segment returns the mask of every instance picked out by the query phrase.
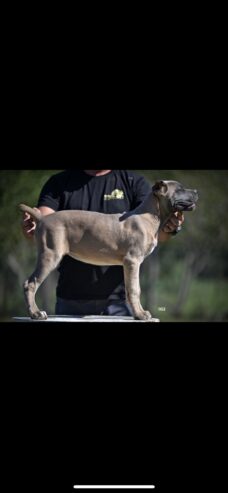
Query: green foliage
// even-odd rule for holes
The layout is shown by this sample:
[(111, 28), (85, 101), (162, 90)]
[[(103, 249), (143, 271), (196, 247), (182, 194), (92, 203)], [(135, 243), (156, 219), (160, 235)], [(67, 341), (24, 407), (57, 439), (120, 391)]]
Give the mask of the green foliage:
[(2, 255), (6, 252), (15, 247), (21, 242), (22, 234), (19, 225), (23, 214), (19, 211), (18, 204), (21, 203), (25, 203), (33, 207), (36, 206), (37, 200), (42, 187), (50, 176), (53, 174), (53, 170), (2, 170), (0, 173), (0, 251)]
[[(182, 231), (168, 242), (159, 245), (156, 258), (152, 255), (149, 262), (159, 261), (159, 275), (153, 283), (148, 269), (143, 270), (143, 286), (147, 286), (147, 293), (144, 292), (144, 297), (147, 301), (148, 308), (152, 310), (154, 314), (164, 320), (228, 320), (227, 304), (228, 294), (228, 257), (227, 253), (228, 231), (227, 211), (228, 207), (228, 172), (224, 170), (151, 170), (143, 172), (152, 185), (157, 179), (169, 179), (178, 181), (188, 188), (198, 189), (199, 201), (195, 211), (185, 213), (185, 221)], [(158, 306), (167, 308), (165, 312), (159, 313)], [(156, 304), (152, 301), (156, 299)]]
[[(227, 214), (228, 206), (228, 172), (225, 170), (198, 170), (194, 171), (190, 170), (158, 170), (153, 171), (147, 171), (143, 174), (153, 183), (157, 178), (166, 179), (172, 179), (180, 182), (188, 188), (198, 189), (199, 199), (197, 207), (195, 211), (185, 213), (185, 223), (182, 232), (175, 238), (170, 241), (168, 250), (165, 243), (161, 248), (162, 261), (171, 264), (173, 258), (185, 258), (187, 254), (194, 253), (196, 259), (203, 264), (205, 259), (207, 259), (207, 264), (204, 269), (210, 269), (213, 275), (223, 275), (225, 268), (228, 272), (228, 258), (227, 254), (228, 228)], [(166, 256), (165, 251), (167, 251), (167, 260)]]
[[(170, 321), (228, 321), (228, 309), (227, 305), (228, 293), (228, 284), (226, 279), (207, 278), (207, 280), (203, 280), (196, 278), (192, 281), (188, 297), (185, 304), (182, 307), (180, 314), (177, 316), (172, 314), (172, 305), (175, 304), (176, 298), (176, 292), (174, 288), (170, 277), (165, 277), (158, 283), (157, 304), (151, 307), (154, 316), (160, 318), (163, 322)], [(165, 307), (165, 311), (159, 309)]]

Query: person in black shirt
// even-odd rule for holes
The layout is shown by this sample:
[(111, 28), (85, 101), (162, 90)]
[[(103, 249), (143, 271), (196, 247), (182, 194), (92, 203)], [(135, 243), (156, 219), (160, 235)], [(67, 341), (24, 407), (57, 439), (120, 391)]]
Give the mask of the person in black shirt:
[[(41, 191), (37, 206), (44, 216), (62, 210), (86, 210), (108, 214), (127, 212), (134, 209), (143, 202), (145, 198), (151, 190), (151, 186), (145, 178), (133, 172), (124, 170), (66, 170), (51, 177)], [(122, 266), (96, 266), (80, 262), (66, 255), (59, 265), (59, 277), (57, 289), (56, 315), (97, 315), (101, 314), (127, 316), (132, 315), (130, 307), (126, 302), (123, 270)], [(159, 234), (159, 241), (165, 241), (180, 227), (184, 219), (183, 215), (178, 217), (174, 214)], [(27, 237), (33, 237), (36, 226), (30, 215), (25, 212), (23, 226), (23, 231)]]

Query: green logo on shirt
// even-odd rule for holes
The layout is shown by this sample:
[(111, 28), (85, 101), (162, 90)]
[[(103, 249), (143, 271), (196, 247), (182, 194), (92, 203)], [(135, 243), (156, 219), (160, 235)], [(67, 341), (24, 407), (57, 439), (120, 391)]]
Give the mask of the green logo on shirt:
[(104, 195), (104, 200), (106, 201), (116, 199), (124, 199), (124, 192), (120, 190), (116, 189), (109, 195)]

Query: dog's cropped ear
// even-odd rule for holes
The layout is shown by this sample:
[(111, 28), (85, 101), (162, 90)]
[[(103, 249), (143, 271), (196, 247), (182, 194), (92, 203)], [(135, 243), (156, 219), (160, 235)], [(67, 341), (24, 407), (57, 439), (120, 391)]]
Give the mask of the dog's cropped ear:
[(153, 191), (155, 195), (163, 195), (167, 192), (168, 188), (166, 183), (162, 180), (159, 181), (158, 180), (152, 188), (152, 192)]

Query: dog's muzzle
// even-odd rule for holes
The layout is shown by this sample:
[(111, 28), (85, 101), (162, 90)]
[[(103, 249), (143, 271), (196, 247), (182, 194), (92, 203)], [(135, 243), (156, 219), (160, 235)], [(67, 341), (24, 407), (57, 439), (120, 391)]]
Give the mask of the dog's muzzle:
[(171, 200), (173, 211), (191, 211), (195, 209), (196, 207), (196, 203), (198, 200), (198, 194), (196, 190), (195, 190), (190, 193), (184, 194), (183, 193), (179, 196), (178, 195), (174, 195)]

